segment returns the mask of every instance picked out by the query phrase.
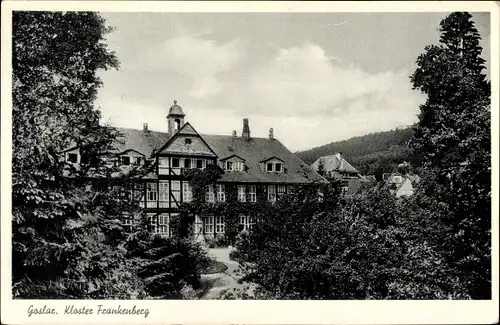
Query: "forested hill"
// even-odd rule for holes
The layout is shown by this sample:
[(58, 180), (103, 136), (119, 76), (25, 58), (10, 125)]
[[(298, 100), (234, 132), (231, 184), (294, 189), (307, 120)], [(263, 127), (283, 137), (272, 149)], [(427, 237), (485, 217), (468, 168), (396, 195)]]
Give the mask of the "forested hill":
[(413, 151), (407, 145), (408, 140), (413, 136), (413, 128), (405, 128), (381, 132), (371, 133), (366, 135), (354, 137), (346, 140), (331, 143), (308, 150), (295, 153), (298, 157), (308, 164), (312, 164), (317, 159), (322, 156), (329, 155), (338, 152), (342, 152), (343, 156), (347, 160), (362, 173), (366, 175), (393, 171), (399, 163), (406, 161), (411, 162), (414, 166), (418, 164), (413, 156)]

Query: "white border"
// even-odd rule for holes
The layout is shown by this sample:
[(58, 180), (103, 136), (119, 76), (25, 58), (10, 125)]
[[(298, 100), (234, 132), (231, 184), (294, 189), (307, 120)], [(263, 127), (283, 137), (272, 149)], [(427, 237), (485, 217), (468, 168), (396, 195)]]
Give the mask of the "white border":
[[(499, 139), (498, 135), (499, 111), (499, 31), (499, 4), (492, 1), (464, 2), (303, 2), (214, 2), (101, 1), (2, 1), (2, 45), (1, 62), (2, 66), (1, 155), (1, 232), (1, 265), (1, 321), (7, 324), (35, 324), (40, 323), (63, 324), (70, 322), (74, 324), (93, 324), (97, 323), (122, 324), (150, 323), (217, 324), (225, 323), (312, 324), (351, 323), (362, 324), (436, 324), (440, 323), (459, 324), (498, 323), (498, 215), (499, 180), (498, 161)], [(493, 207), (492, 230), (493, 300), (489, 301), (81, 301), (54, 300), (50, 301), (11, 300), (11, 173), (12, 137), (11, 120), (11, 10), (78, 10), (112, 12), (192, 12), (194, 7), (197, 12), (449, 12), (453, 11), (490, 12), (491, 28), (492, 134), (492, 186)], [(61, 313), (66, 304), (71, 304), (92, 307), (102, 304), (109, 308), (119, 305), (129, 307), (147, 308), (151, 311), (148, 319), (141, 316), (65, 316)], [(40, 306), (46, 305), (58, 309), (61, 315), (27, 317), (27, 307), (32, 304)]]

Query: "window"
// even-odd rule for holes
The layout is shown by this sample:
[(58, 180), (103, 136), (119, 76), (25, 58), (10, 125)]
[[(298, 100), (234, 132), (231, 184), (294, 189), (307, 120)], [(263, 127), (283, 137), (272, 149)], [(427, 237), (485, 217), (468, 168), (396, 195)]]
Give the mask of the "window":
[(192, 189), (190, 183), (186, 182), (184, 182), (183, 185), (183, 201), (186, 202), (191, 202), (192, 198)]
[(275, 202), (276, 200), (276, 186), (274, 185), (268, 185), (268, 201), (271, 202)]
[(179, 203), (180, 201), (180, 194), (181, 188), (180, 181), (176, 180), (178, 181), (171, 181), (171, 194), (175, 200), (175, 202)]
[(123, 224), (124, 226), (128, 226), (129, 227), (133, 225), (134, 221), (134, 220), (133, 216), (129, 214), (125, 214), (123, 217)]
[(169, 186), (168, 182), (160, 182), (159, 185), (159, 195), (160, 207), (168, 207), (169, 195)]
[(175, 119), (175, 130), (179, 130), (180, 128), (180, 119)]
[(226, 170), (228, 171), (232, 171), (233, 169), (233, 162), (231, 161), (226, 161)]
[(218, 184), (217, 187), (217, 200), (220, 202), (225, 202), (225, 186), (221, 184)]
[(320, 189), (319, 188), (317, 193), (318, 197), (318, 202), (323, 202), (324, 200), (324, 194), (322, 190)]
[(237, 189), (238, 193), (238, 201), (241, 202), (246, 202), (246, 195), (245, 190), (246, 192), (246, 186), (244, 185), (238, 185)]
[(170, 230), (169, 223), (170, 219), (168, 214), (162, 214), (158, 216), (158, 224), (156, 232), (157, 233), (163, 236), (170, 236)]
[(192, 139), (188, 138), (185, 138), (185, 144), (188, 145), (192, 143)]
[(172, 158), (172, 167), (176, 168), (180, 167), (180, 159), (178, 158)]
[(213, 185), (208, 185), (207, 188), (205, 199), (206, 202), (214, 202), (215, 198), (214, 189)]
[(71, 163), (77, 163), (78, 161), (78, 154), (74, 153), (69, 153), (68, 156), (67, 160)]
[(216, 216), (215, 221), (215, 231), (217, 234), (224, 233), (225, 231), (225, 226), (224, 217), (222, 216)]
[(187, 158), (185, 158), (184, 161), (184, 168), (189, 169), (191, 168), (191, 159)]
[(285, 194), (286, 194), (286, 185), (277, 185), (277, 196), (279, 197)]
[(122, 164), (125, 165), (130, 165), (130, 157), (128, 156), (122, 156), (121, 159)]
[(152, 215), (148, 216), (148, 221), (151, 233), (157, 233), (157, 215)]
[(213, 225), (214, 220), (213, 216), (207, 216), (205, 219), (205, 233), (213, 233), (214, 229), (214, 223)]
[(159, 160), (159, 167), (162, 168), (168, 168), (169, 166), (169, 158), (167, 157), (160, 157)]
[(135, 157), (134, 160), (134, 165), (140, 165), (141, 163), (141, 157)]
[(254, 222), (253, 217), (251, 216), (240, 215), (239, 220), (240, 229), (246, 231), (250, 231), (255, 223)]
[(204, 168), (204, 160), (202, 159), (197, 159), (196, 162), (196, 168), (200, 169)]
[(275, 172), (280, 173), (284, 171), (284, 164), (281, 162), (267, 162), (266, 165), (266, 171), (269, 172)]
[(147, 183), (147, 201), (157, 201), (157, 184), (155, 183)]
[(235, 164), (234, 170), (238, 171), (242, 171), (244, 170), (244, 166), (243, 162), (237, 162), (233, 163)]
[(256, 185), (250, 185), (249, 188), (249, 201), (252, 202), (256, 202)]

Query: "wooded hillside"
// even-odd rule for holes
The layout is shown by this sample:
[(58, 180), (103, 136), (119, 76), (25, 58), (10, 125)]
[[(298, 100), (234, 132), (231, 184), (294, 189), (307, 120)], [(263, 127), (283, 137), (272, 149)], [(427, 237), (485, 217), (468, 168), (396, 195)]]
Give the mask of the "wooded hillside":
[(397, 129), (388, 131), (372, 133), (366, 135), (354, 137), (346, 140), (331, 143), (308, 150), (296, 153), (298, 157), (308, 164), (312, 164), (317, 159), (322, 156), (329, 155), (338, 152), (342, 152), (344, 158), (346, 159), (363, 174), (374, 174), (386, 172), (391, 172), (400, 163), (404, 161), (410, 161), (414, 167), (419, 164), (413, 155), (413, 150), (407, 146), (408, 140), (412, 137), (414, 132), (412, 128), (405, 129)]

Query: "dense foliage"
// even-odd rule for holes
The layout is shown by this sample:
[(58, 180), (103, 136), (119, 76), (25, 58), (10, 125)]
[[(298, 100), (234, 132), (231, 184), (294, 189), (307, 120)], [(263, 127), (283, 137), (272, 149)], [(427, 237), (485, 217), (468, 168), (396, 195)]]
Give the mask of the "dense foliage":
[[(108, 50), (104, 36), (110, 30), (98, 14), (91, 12), (13, 12), (13, 90), (12, 225), (12, 268), (13, 296), (17, 298), (92, 298), (109, 299), (118, 298), (179, 296), (179, 288), (185, 283), (195, 286), (199, 269), (193, 266), (204, 259), (197, 246), (181, 241), (165, 241), (142, 234), (142, 247), (129, 251), (138, 237), (124, 228), (122, 221), (125, 214), (140, 217), (130, 187), (142, 175), (148, 171), (149, 163), (133, 169), (122, 169), (115, 164), (117, 157), (110, 154), (118, 135), (114, 128), (99, 126), (100, 111), (93, 106), (101, 81), (96, 74), (100, 69), (118, 68), (119, 63), (113, 52)], [(81, 163), (75, 166), (64, 159), (64, 150), (76, 146), (80, 149)], [(146, 263), (148, 258), (160, 264)], [(164, 290), (159, 296), (158, 289)]]
[(384, 186), (379, 186), (333, 204), (323, 205), (313, 196), (305, 200), (298, 195), (291, 195), (278, 202), (274, 210), (269, 212), (266, 218), (261, 219), (250, 233), (240, 237), (237, 243), (237, 251), (231, 255), (242, 262), (244, 275), (241, 281), (257, 285), (252, 293), (244, 292), (228, 292), (223, 298), (270, 299), (440, 299), (469, 297), (463, 290), (457, 277), (453, 275), (442, 254), (427, 243), (424, 235), (433, 226), (422, 221), (422, 211), (416, 210), (410, 200), (397, 201)]
[(413, 155), (413, 150), (407, 146), (407, 142), (412, 136), (414, 132), (412, 128), (407, 128), (381, 132), (373, 133), (344, 140), (335, 142), (308, 150), (296, 153), (298, 157), (308, 164), (312, 164), (319, 157), (333, 154), (340, 151), (348, 161), (364, 175), (381, 175), (382, 173), (393, 172), (399, 163), (406, 161), (411, 162), (413, 166), (420, 166), (419, 158)]

